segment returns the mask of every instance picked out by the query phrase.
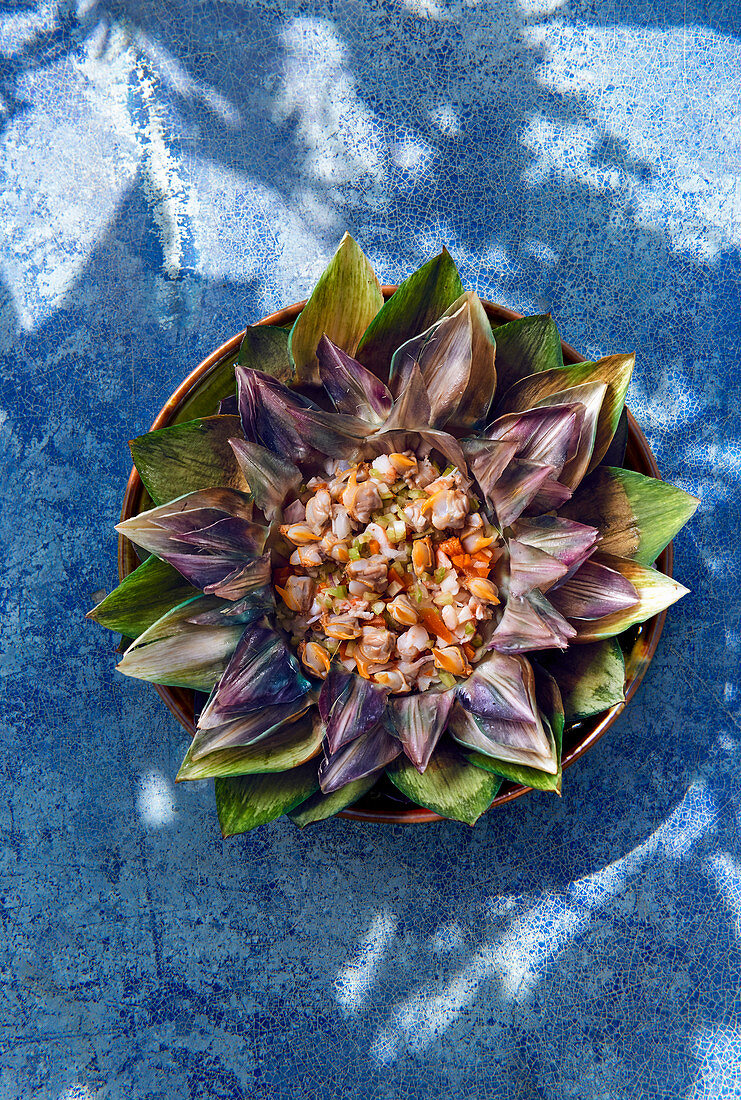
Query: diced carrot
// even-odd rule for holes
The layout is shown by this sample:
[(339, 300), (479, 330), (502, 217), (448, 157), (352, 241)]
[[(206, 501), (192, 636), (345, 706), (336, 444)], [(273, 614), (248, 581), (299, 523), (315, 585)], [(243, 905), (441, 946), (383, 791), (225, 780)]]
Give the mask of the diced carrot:
[(456, 640), (454, 636), (446, 626), (439, 612), (433, 608), (421, 608), (418, 613), (421, 621), (425, 628), (447, 643), (455, 643)]
[(459, 569), (464, 569), (471, 564), (471, 556), (466, 553), (458, 554), (452, 557), (451, 560), (454, 566)]
[(339, 655), (342, 660), (346, 660), (347, 642), (342, 640), (339, 647)]
[(452, 558), (453, 555), (460, 555), (464, 552), (459, 538), (457, 537), (452, 537), (440, 543), (438, 549), (447, 555)]
[(371, 538), (368, 543), (371, 554), (378, 554), (380, 551), (380, 544), (377, 539)]
[(473, 561), (478, 562), (484, 562), (488, 564), (491, 557), (491, 553), (485, 550), (483, 550), (475, 553), (471, 556)]
[(464, 652), (466, 656), (469, 661), (473, 659), (475, 655), (475, 651), (473, 647), (469, 642), (464, 642), (462, 647)]

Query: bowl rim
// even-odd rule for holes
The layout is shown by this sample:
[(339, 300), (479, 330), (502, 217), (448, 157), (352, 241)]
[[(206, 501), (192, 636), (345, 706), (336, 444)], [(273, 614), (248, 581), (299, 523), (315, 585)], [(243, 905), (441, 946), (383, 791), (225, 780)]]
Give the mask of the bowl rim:
[[(569, 767), (584, 755), (606, 732), (635, 695), (656, 651), (667, 613), (666, 609), (642, 624), (640, 642), (641, 654), (631, 675), (626, 676), (625, 700), (604, 712), (594, 724), (588, 719), (589, 728), (584, 737), (565, 751), (562, 757), (562, 769)], [(203, 380), (225, 360), (238, 352), (245, 330), (241, 330), (208, 355), (179, 385), (156, 416), (149, 432), (168, 426), (184, 401)], [(440, 815), (421, 807), (395, 810), (356, 808), (350, 806), (337, 815), (350, 820), (392, 824), (419, 824), (447, 820)], [(173, 715), (192, 737), (195, 733), (193, 693), (180, 688), (152, 685)], [(628, 446), (634, 461), (650, 476), (661, 479), (659, 469), (647, 439), (632, 413), (626, 406), (628, 422)], [(144, 487), (138, 471), (132, 466), (122, 502), (121, 521), (137, 514), (144, 494)], [(118, 537), (118, 572), (121, 582), (139, 563), (132, 544), (122, 535)], [(306, 304), (305, 300), (287, 306), (257, 321), (256, 325), (284, 326), (293, 322)], [(494, 302), (481, 299), (489, 319), (504, 323), (523, 318), (523, 314)], [(493, 800), (490, 810), (529, 794), (534, 788), (508, 782), (507, 789)], [(656, 564), (663, 573), (671, 577), (673, 566), (673, 544), (671, 541), (658, 557)], [(561, 340), (564, 363), (570, 365), (586, 361), (571, 345)], [(383, 285), (383, 299), (388, 300), (397, 289), (397, 285)]]

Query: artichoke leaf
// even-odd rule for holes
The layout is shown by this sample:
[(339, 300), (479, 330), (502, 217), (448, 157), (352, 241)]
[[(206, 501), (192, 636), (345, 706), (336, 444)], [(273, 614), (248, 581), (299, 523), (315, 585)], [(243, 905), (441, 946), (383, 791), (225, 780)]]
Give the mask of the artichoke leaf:
[(546, 483), (553, 479), (556, 471), (553, 466), (517, 459), (513, 459), (490, 488), (487, 498), (494, 507), (500, 529), (510, 526), (525, 510)]
[(223, 487), (246, 492), (248, 487), (230, 446), (229, 438), (242, 434), (239, 419), (234, 416), (209, 416), (149, 432), (131, 441), (130, 446), (133, 460), (147, 491), (155, 504), (160, 505), (195, 491), (215, 487)]
[(249, 485), (256, 504), (269, 521), (276, 519), (289, 493), (296, 494), (302, 481), (303, 476), (298, 468), (287, 459), (277, 455), (258, 444), (239, 438), (229, 440), (233, 451)]
[(529, 595), (522, 597), (512, 597), (507, 601), (502, 617), (490, 639), (489, 648), (505, 654), (511, 654), (555, 648), (564, 649), (576, 638), (577, 630), (535, 589)]
[(262, 707), (298, 701), (308, 695), (311, 686), (301, 673), (296, 658), (266, 619), (247, 625), (215, 691), (201, 715), (201, 724), (216, 725)]
[(566, 722), (578, 721), (604, 711), (625, 701), (625, 662), (621, 646), (615, 638), (611, 638), (570, 648), (565, 654), (555, 653), (543, 655), (540, 659), (559, 685), (563, 703)]
[(557, 559), (567, 566), (569, 573), (576, 570), (591, 554), (599, 537), (599, 531), (594, 527), (557, 516), (543, 515), (533, 519), (520, 518), (512, 526), (512, 534), (517, 542), (539, 550)]
[(111, 630), (118, 632), (128, 638), (135, 639), (168, 611), (199, 594), (197, 589), (189, 583), (174, 567), (154, 556), (150, 556), (130, 574), (94, 608), (86, 614), (88, 618)]
[(424, 772), (420, 773), (413, 763), (402, 755), (386, 769), (387, 776), (397, 788), (412, 801), (446, 818), (473, 825), (490, 806), (501, 784), (500, 778), (469, 763), (462, 754), (450, 746), (437, 747)]
[(437, 743), (447, 726), (448, 717), (455, 697), (451, 691), (441, 692), (416, 693), (405, 696), (390, 697), (385, 716), (387, 727), (401, 742), (405, 753), (420, 773), (424, 772)]
[(594, 560), (619, 573), (637, 591), (638, 601), (629, 607), (592, 621), (574, 620), (572, 625), (576, 630), (575, 643), (596, 641), (614, 636), (658, 614), (687, 594), (689, 590), (672, 578), (630, 559), (600, 553), (594, 556)]
[(243, 632), (243, 626), (204, 626), (190, 623), (189, 618), (200, 610), (207, 612), (222, 603), (213, 596), (198, 596), (175, 607), (160, 618), (128, 647), (116, 670), (125, 675), (168, 686), (174, 686), (209, 692), (224, 672)]
[(315, 757), (320, 752), (322, 740), (322, 728), (320, 723), (311, 721), (310, 717), (304, 717), (290, 725), (286, 725), (250, 744), (218, 749), (195, 759), (193, 754), (196, 740), (191, 743), (178, 773), (176, 781), (254, 774), (263, 774), (284, 772), (296, 767)]
[(400, 742), (388, 732), (384, 725), (380, 724), (341, 746), (338, 751), (325, 758), (319, 768), (319, 780), (321, 789), (324, 794), (331, 793), (351, 782), (375, 774), (397, 757), (403, 751)]
[[(601, 402), (595, 433), (594, 444), (586, 473), (591, 471), (600, 463), (609, 446), (618, 425), (635, 361), (634, 354), (618, 354), (609, 356), (595, 362), (588, 362), (544, 371), (518, 381), (505, 392), (495, 409), (497, 417), (513, 412), (523, 412), (536, 406), (542, 406), (549, 398), (556, 397), (559, 405), (579, 399), (576, 389), (589, 383), (604, 383), (608, 387)], [(596, 398), (596, 388), (590, 394), (590, 401)]]
[(539, 406), (522, 413), (510, 413), (500, 417), (485, 429), (486, 438), (504, 443), (515, 443), (518, 459), (554, 466), (555, 476), (560, 476), (563, 469), (575, 449), (581, 435), (585, 412), (583, 404), (575, 401), (568, 403)]
[[(473, 329), (471, 304), (464, 295), (464, 301), (453, 314), (443, 316), (426, 331), (414, 337), (399, 348), (393, 356), (389, 383), (392, 393), (398, 394), (405, 388), (414, 367), (419, 367), (430, 402), (430, 426), (464, 433), (485, 415), (491, 400), (491, 388), (483, 395), (479, 393), (476, 379), (473, 375)], [(491, 382), (493, 370), (493, 344), (491, 344), (488, 376), (485, 366), (481, 373), (483, 381)]]
[(415, 362), (411, 364), (391, 411), (378, 434), (386, 434), (399, 431), (408, 431), (428, 427), (432, 418), (432, 410), (429, 396), (419, 364)]
[(379, 770), (361, 778), (350, 782), (328, 794), (317, 792), (295, 809), (287, 814), (295, 824), (302, 828), (310, 824), (322, 821), (337, 814), (356, 802), (376, 785), (383, 769)]
[(557, 327), (550, 314), (524, 317), (494, 328), (496, 350), (497, 396), (504, 394), (515, 383), (532, 374), (563, 367), (561, 339)]
[(562, 770), (561, 761), (563, 732), (565, 721), (564, 708), (556, 681), (540, 668), (536, 675), (536, 694), (541, 722), (552, 752), (551, 759), (555, 759), (556, 768), (555, 772), (546, 771), (521, 763), (497, 759), (483, 753), (474, 752), (466, 754), (469, 762), (487, 771), (491, 771), (512, 782), (537, 789), (552, 790), (560, 794), (562, 785)]
[(322, 686), (318, 699), (320, 713), (326, 725), (327, 742), (331, 753), (336, 753), (344, 745), (375, 727), (383, 715), (388, 691), (368, 680), (347, 671), (334, 661)]
[(338, 413), (359, 417), (371, 424), (378, 425), (384, 421), (390, 412), (393, 402), (391, 395), (383, 382), (354, 359), (335, 345), (324, 334), (317, 349), (321, 381)]
[(619, 572), (590, 557), (568, 580), (562, 583), (549, 594), (549, 601), (556, 610), (569, 620), (598, 620), (614, 613), (619, 613), (632, 608), (638, 603), (639, 597), (635, 587)]
[(236, 362), (243, 367), (256, 369), (275, 378), (282, 383), (288, 383), (293, 379), (294, 373), (288, 350), (289, 331), (279, 326), (257, 325), (246, 327), (242, 340)]
[(507, 544), (509, 556), (509, 574), (508, 583), (510, 596), (519, 597), (527, 595), (536, 588), (544, 593), (565, 577), (568, 567), (556, 558), (544, 551), (510, 537)]
[(534, 676), (532, 667), (526, 659), (518, 656), (507, 655), (492, 651), (477, 664), (469, 677), (457, 685), (456, 696), (464, 708), (479, 716), (510, 721), (522, 721), (530, 723), (536, 720), (533, 708)]
[(191, 760), (198, 760), (212, 752), (222, 749), (250, 745), (278, 731), (284, 726), (299, 719), (311, 707), (311, 701), (307, 696), (293, 702), (266, 707), (253, 711), (222, 724), (204, 723), (199, 722), (189, 753)]
[(661, 480), (632, 471), (614, 467), (600, 466), (582, 482), (571, 501), (562, 509), (562, 516), (593, 525), (601, 536), (600, 549), (620, 557), (629, 557), (644, 565), (650, 565), (691, 517), (700, 503), (698, 499), (682, 490)]
[(217, 779), (215, 785), (217, 812), (223, 838), (246, 832), (259, 825), (268, 823), (295, 808), (311, 796), (318, 788), (317, 767), (312, 759), (303, 764), (279, 774), (255, 774)]
[(383, 379), (388, 377), (392, 356), (399, 347), (414, 336), (428, 329), (464, 292), (457, 268), (448, 251), (444, 247), (441, 252), (423, 265), (403, 282), (375, 316), (362, 336), (355, 356), (364, 366)]
[(320, 278), (291, 331), (288, 344), (289, 355), (295, 367), (297, 380), (301, 383), (320, 384), (321, 380), (316, 351), (322, 336), (326, 335), (333, 343), (350, 355), (354, 355), (361, 337), (383, 306), (383, 297), (380, 286), (368, 259), (351, 236), (346, 233), (333, 257)]

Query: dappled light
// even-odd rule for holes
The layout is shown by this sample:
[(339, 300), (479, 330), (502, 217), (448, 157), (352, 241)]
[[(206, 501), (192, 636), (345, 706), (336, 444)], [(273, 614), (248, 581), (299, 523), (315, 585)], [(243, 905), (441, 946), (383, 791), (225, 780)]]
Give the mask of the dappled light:
[[(80, 1100), (106, 1095), (190, 1097), (503, 1100), (639, 1096), (657, 1100), (727, 1100), (741, 1082), (738, 982), (741, 918), (738, 542), (741, 462), (736, 365), (741, 278), (738, 207), (741, 8), (721, 0), (372, 0), (368, 3), (106, 0), (0, 2), (0, 350), (0, 440), (7, 500), (0, 521), (6, 569), (3, 642), (6, 1003), (15, 1020), (0, 1080), (7, 1093)], [(676, 574), (692, 591), (670, 619), (642, 689), (604, 739), (564, 775), (563, 798), (539, 791), (483, 817), (474, 830), (453, 822), (403, 829), (334, 821), (299, 830), (284, 819), (224, 843), (213, 825), (211, 784), (173, 785), (186, 738), (156, 696), (113, 675), (115, 644), (82, 624), (91, 593), (116, 585), (113, 536), (130, 463), (127, 446), (199, 360), (248, 323), (307, 294), (346, 229), (362, 241), (382, 281), (395, 282), (447, 244), (467, 286), (516, 310), (553, 313), (563, 336), (589, 360), (611, 352), (638, 352), (628, 403), (647, 433), (665, 478), (703, 499), (694, 520), (675, 542)]]

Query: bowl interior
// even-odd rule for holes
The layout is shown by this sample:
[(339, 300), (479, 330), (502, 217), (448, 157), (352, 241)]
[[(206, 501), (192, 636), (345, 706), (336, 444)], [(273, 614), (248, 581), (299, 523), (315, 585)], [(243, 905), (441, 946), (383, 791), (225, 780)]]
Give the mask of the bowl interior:
[[(587, 720), (567, 725), (564, 731), (562, 761), (564, 769), (574, 763), (603, 735), (636, 692), (656, 649), (666, 615), (665, 611), (630, 631), (625, 654), (626, 670), (625, 702)], [(370, 793), (339, 815), (349, 819), (410, 824), (441, 820), (439, 815), (410, 803), (385, 778)], [(236, 359), (242, 337), (242, 333), (234, 336), (199, 365), (176, 390), (155, 419), (151, 431), (187, 418), (188, 398), (205, 385), (216, 368), (229, 359)], [(628, 438), (625, 467), (659, 479), (659, 470), (646, 438), (628, 409)], [(192, 736), (195, 731), (195, 697), (192, 691), (153, 685), (172, 713)], [(150, 505), (137, 470), (132, 469), (124, 498), (121, 518), (125, 519), (137, 514)], [(118, 549), (119, 575), (122, 580), (140, 563), (132, 544), (121, 535)], [(299, 302), (263, 319), (258, 324), (285, 326), (294, 322), (305, 303)], [(500, 806), (527, 793), (531, 788), (505, 781), (491, 807)], [(520, 314), (494, 303), (483, 302), (493, 327), (518, 318)], [(671, 576), (673, 555), (671, 543), (657, 559), (657, 568)], [(571, 364), (585, 361), (574, 348), (562, 341), (564, 363)], [(387, 285), (383, 290), (385, 298), (390, 297), (397, 287)]]

